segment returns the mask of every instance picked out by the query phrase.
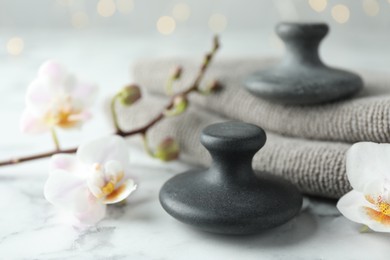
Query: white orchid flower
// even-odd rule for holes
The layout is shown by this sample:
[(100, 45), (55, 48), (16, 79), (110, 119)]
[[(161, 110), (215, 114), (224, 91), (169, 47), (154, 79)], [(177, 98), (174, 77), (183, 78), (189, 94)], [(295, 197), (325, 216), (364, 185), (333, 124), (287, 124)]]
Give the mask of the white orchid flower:
[(91, 117), (89, 109), (95, 98), (97, 93), (97, 88), (95, 85), (79, 81), (72, 75), (67, 72), (63, 66), (53, 61), (46, 61), (40, 68), (37, 76), (31, 83), (28, 88), (26, 96), (26, 107), (23, 113), (20, 126), (22, 131), (26, 133), (37, 134), (45, 132), (57, 127), (67, 129), (81, 126), (83, 122)]
[(371, 229), (378, 232), (390, 232), (390, 144), (379, 144), (368, 142), (361, 142), (353, 145), (349, 150), (347, 154), (347, 175), (353, 190), (343, 196), (337, 203), (337, 207), (342, 214), (349, 219), (355, 222), (364, 224)]
[(73, 216), (77, 221), (74, 225), (81, 226), (86, 226), (95, 224), (105, 217), (106, 205), (115, 203), (125, 200), (137, 187), (133, 180), (127, 177), (129, 166), (129, 154), (127, 145), (124, 139), (118, 136), (109, 136), (81, 145), (78, 150), (76, 156), (67, 154), (58, 154), (53, 156), (51, 160), (51, 165), (50, 174), (44, 189), (44, 194), (47, 200), (60, 209)]

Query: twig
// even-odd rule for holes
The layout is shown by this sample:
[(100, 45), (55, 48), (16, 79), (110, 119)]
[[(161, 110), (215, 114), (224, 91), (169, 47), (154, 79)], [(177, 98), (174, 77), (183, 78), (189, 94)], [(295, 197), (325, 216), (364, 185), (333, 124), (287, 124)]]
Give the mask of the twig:
[(77, 148), (69, 148), (71, 149), (56, 150), (48, 152), (38, 154), (30, 156), (16, 158), (5, 161), (0, 162), (0, 167), (3, 166), (18, 164), (24, 162), (29, 161), (50, 157), (53, 155), (60, 153), (75, 153), (77, 150)]
[[(126, 137), (138, 134), (145, 136), (149, 128), (150, 128), (160, 121), (165, 117), (165, 112), (173, 107), (175, 99), (180, 96), (185, 98), (192, 92), (199, 90), (199, 86), (211, 62), (220, 46), (219, 41), (216, 35), (213, 42), (213, 47), (211, 51), (205, 55), (203, 62), (199, 70), (197, 75), (189, 88), (172, 96), (169, 103), (165, 107), (158, 115), (143, 126), (139, 128), (129, 131), (122, 131), (118, 124), (116, 122), (115, 124), (116, 131), (115, 134), (124, 137)], [(62, 149), (58, 149), (51, 151), (34, 155), (16, 158), (10, 159), (11, 160), (0, 161), (0, 167), (3, 166), (19, 164), (20, 163), (39, 159), (46, 158), (59, 153), (75, 153), (77, 150), (77, 146), (76, 148)], [(117, 100), (115, 96), (113, 99), (112, 108)]]

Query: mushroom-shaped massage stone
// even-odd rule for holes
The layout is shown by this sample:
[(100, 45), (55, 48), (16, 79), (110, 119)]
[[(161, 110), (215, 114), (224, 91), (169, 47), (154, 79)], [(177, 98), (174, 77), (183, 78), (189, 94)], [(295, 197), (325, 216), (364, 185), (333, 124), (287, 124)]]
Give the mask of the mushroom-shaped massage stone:
[(265, 70), (256, 72), (246, 78), (244, 84), (247, 90), (254, 95), (264, 99), (285, 104), (304, 105), (309, 105), (323, 103), (348, 98), (362, 89), (363, 85), (362, 79), (356, 74), (343, 70), (329, 67), (322, 62), (319, 55), (318, 50), (320, 42), (326, 35), (329, 29), (328, 25), (323, 23), (280, 23), (276, 28), (276, 32), (284, 42), (286, 47), (286, 52), (284, 57), (279, 64)]
[(159, 198), (162, 206), (170, 215), (180, 221), (206, 231), (227, 234), (247, 234), (254, 233), (283, 224), (298, 214), (302, 204), (302, 197), (298, 190), (289, 182), (281, 178), (262, 172), (255, 173), (251, 165), (253, 157), (257, 151), (263, 147), (266, 141), (266, 134), (262, 129), (255, 125), (239, 122), (227, 122), (210, 125), (202, 131), (200, 139), (211, 155), (213, 161), (209, 169), (201, 170), (193, 170), (177, 175), (166, 182), (161, 189)]

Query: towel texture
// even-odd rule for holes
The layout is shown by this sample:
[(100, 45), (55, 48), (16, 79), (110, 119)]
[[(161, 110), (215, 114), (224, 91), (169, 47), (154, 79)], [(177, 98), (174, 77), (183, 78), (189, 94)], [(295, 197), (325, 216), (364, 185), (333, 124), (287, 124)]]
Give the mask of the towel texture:
[[(208, 72), (204, 83), (213, 79), (219, 79), (224, 86), (224, 90), (219, 93), (206, 97), (198, 95), (191, 95), (190, 99), (192, 103), (225, 117), (256, 124), (267, 130), (284, 135), (319, 140), (349, 142), (367, 141), (380, 142), (390, 142), (390, 76), (358, 71), (365, 81), (365, 89), (353, 98), (344, 101), (315, 106), (288, 106), (269, 102), (255, 97), (246, 92), (242, 83), (246, 75), (271, 65), (276, 61), (272, 59), (232, 59), (217, 61), (213, 63)], [(164, 94), (164, 85), (173, 67), (180, 65), (184, 68), (183, 78), (175, 85), (175, 91), (188, 86), (197, 72), (200, 60), (176, 59), (160, 59), (156, 60), (143, 60), (137, 63), (134, 68), (134, 80), (153, 94)]]
[[(331, 198), (338, 198), (350, 190), (350, 186), (345, 173), (345, 154), (350, 145), (344, 143), (307, 140), (287, 137), (267, 132), (267, 141), (264, 147), (254, 156), (253, 167), (258, 171), (265, 171), (280, 176), (294, 183), (303, 193)], [(207, 151), (199, 142), (199, 136), (202, 129), (209, 124), (230, 120), (191, 105), (188, 111), (179, 116), (165, 119), (152, 128), (148, 135), (152, 146), (154, 146), (166, 136), (173, 136), (180, 143), (182, 154), (186, 160), (204, 165), (210, 164), (210, 157)], [(159, 112), (168, 100), (150, 96), (139, 104), (129, 108), (119, 107), (119, 123), (124, 129), (129, 130), (142, 125)]]

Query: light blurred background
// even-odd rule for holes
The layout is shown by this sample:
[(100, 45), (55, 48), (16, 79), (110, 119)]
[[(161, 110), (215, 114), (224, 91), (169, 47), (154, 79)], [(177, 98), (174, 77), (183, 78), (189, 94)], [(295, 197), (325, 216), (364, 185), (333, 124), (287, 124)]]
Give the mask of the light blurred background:
[[(192, 56), (200, 58), (205, 51), (209, 49), (212, 35), (216, 33), (220, 34), (223, 47), (218, 57), (237, 56), (243, 57), (254, 56), (280, 56), (283, 52), (283, 45), (274, 32), (274, 26), (280, 21), (322, 21), (328, 23), (332, 29), (321, 46), (321, 56), (328, 64), (349, 69), (360, 68), (370, 70), (390, 71), (390, 0), (247, 0), (243, 1), (231, 0), (36, 0), (0, 0), (0, 107), (3, 125), (1, 130), (0, 147), (13, 147), (16, 138), (25, 144), (39, 142), (49, 138), (28, 139), (20, 134), (18, 128), (19, 117), (24, 105), (24, 94), (27, 86), (34, 77), (40, 64), (47, 59), (55, 59), (66, 65), (69, 69), (85, 78), (96, 82), (101, 88), (101, 97), (114, 92), (131, 80), (131, 66), (135, 60), (145, 57), (176, 56)], [(102, 126), (94, 123), (88, 125), (82, 135), (101, 134), (110, 129), (95, 131)], [(69, 141), (78, 142), (80, 138), (79, 134), (70, 136)], [(9, 139), (9, 135), (16, 137)]]
[(241, 1), (231, 0), (127, 0), (36, 0), (32, 1), (20, 0), (1, 0), (0, 22), (2, 26), (14, 29), (25, 28), (57, 28), (90, 30), (95, 29), (113, 29), (126, 33), (149, 33), (158, 32), (164, 34), (180, 34), (187, 30), (196, 30), (201, 32), (214, 31), (234, 31), (266, 29), (273, 26), (276, 22), (282, 19), (307, 20), (323, 20), (328, 22), (332, 25), (342, 24), (347, 28), (373, 29), (380, 30), (389, 26), (390, 18), (389, 14), (390, 6), (389, 0), (295, 0), (291, 1), (279, 0), (270, 1), (252, 0)]
[[(256, 49), (251, 47), (257, 46), (258, 54), (265, 51), (273, 53), (283, 47), (273, 31), (276, 23), (283, 20), (296, 21), (325, 21), (332, 27), (331, 36), (333, 41), (347, 41), (356, 45), (367, 45), (367, 49), (380, 47), (386, 44), (380, 37), (390, 33), (390, 0), (295, 0), (291, 1), (279, 0), (248, 0), (244, 1), (228, 0), (73, 0), (0, 0), (0, 22), (1, 26), (0, 47), (0, 54), (13, 56), (26, 55), (36, 47), (37, 40), (47, 40), (39, 43), (49, 46), (54, 45), (58, 37), (65, 36), (69, 44), (78, 45), (87, 37), (95, 36), (97, 40), (109, 41), (116, 37), (124, 39), (137, 39), (123, 50), (124, 55), (137, 44), (139, 37), (153, 39), (153, 47), (144, 52), (154, 55), (154, 48), (160, 55), (166, 46), (170, 54), (192, 49), (195, 40), (195, 46), (203, 47), (205, 39), (214, 33), (225, 35), (230, 42), (230, 37), (235, 38), (235, 43), (245, 42), (246, 47), (240, 51), (256, 54)], [(147, 48), (143, 48), (137, 52), (142, 52)], [(98, 46), (101, 42), (93, 42)], [(229, 43), (228, 48), (234, 49)], [(147, 42), (141, 45), (149, 46)], [(186, 48), (186, 43), (192, 47)]]

